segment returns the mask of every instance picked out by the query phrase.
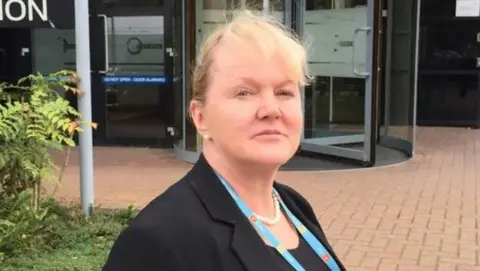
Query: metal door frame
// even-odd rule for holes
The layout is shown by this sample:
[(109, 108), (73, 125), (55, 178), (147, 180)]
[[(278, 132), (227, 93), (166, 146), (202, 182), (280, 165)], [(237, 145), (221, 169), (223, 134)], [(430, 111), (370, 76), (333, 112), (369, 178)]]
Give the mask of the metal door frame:
[[(164, 32), (164, 43), (165, 50), (164, 54), (165, 64), (165, 74), (168, 79), (168, 90), (170, 91), (171, 105), (172, 105), (171, 110), (170, 123), (167, 123), (167, 132), (172, 140), (172, 147), (180, 143), (184, 149), (186, 145), (184, 138), (184, 132), (186, 128), (185, 108), (186, 100), (185, 101), (186, 71), (185, 63), (186, 46), (185, 42), (186, 36), (186, 27), (185, 23), (186, 5), (185, 0), (168, 0), (164, 2), (165, 13), (164, 14), (164, 28), (169, 30)], [(179, 42), (179, 46), (175, 46), (174, 40), (179, 29), (181, 33), (181, 41)], [(176, 59), (175, 55), (180, 46), (181, 53), (180, 63), (175, 63)], [(181, 65), (181, 75), (177, 76), (174, 64)], [(177, 22), (176, 16), (181, 16), (180, 24), (173, 26), (173, 22)], [(175, 88), (176, 84), (181, 84), (181, 93), (177, 92)], [(176, 107), (181, 107), (181, 116), (177, 115), (178, 111)], [(180, 8), (180, 14), (177, 14), (178, 8)], [(181, 122), (177, 120), (181, 117)]]

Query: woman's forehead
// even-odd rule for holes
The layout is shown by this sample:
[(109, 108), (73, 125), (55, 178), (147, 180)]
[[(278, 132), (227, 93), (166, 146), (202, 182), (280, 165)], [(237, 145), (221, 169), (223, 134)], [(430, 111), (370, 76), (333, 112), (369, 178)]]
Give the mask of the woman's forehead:
[(288, 44), (283, 43), (275, 43), (275, 36), (266, 36), (262, 39), (254, 35), (239, 35), (230, 32), (222, 35), (218, 42), (214, 46), (211, 51), (210, 60), (211, 60), (210, 75), (217, 73), (227, 77), (231, 80), (237, 79), (242, 80), (249, 78), (269, 77), (269, 80), (276, 81), (282, 81), (289, 80), (298, 83), (303, 82), (302, 58), (292, 51)]

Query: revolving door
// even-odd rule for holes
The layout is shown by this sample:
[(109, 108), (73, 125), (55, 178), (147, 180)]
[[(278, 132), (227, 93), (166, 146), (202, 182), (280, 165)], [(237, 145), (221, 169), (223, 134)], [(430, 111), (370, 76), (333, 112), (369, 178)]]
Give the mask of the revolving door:
[[(413, 155), (414, 145), (415, 108), (418, 18), (419, 0), (396, 1), (390, 0), (256, 0), (253, 6), (261, 8), (256, 12), (270, 15), (290, 26), (310, 45), (308, 62), (309, 72), (314, 78), (311, 84), (302, 90), (305, 124), (298, 156), (314, 154), (321, 160), (325, 157), (346, 159), (347, 163), (371, 166), (388, 162), (391, 150), (398, 159), (398, 151), (407, 159)], [(241, 6), (246, 1), (236, 0), (184, 0), (183, 29), (184, 71), (189, 70), (200, 41), (218, 25), (224, 23), (224, 9)], [(177, 158), (193, 163), (197, 160), (202, 147), (202, 140), (197, 134), (188, 116), (188, 103), (191, 95), (189, 74), (185, 73), (183, 92), (183, 126), (175, 147)]]

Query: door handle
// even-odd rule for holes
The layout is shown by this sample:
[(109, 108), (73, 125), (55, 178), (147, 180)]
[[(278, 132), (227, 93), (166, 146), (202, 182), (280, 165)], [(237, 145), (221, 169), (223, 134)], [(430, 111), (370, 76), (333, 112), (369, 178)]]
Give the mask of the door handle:
[(370, 73), (365, 71), (363, 72), (358, 71), (357, 68), (355, 61), (356, 52), (355, 51), (355, 44), (358, 33), (363, 32), (367, 33), (371, 30), (370, 27), (365, 27), (367, 26), (363, 27), (360, 27), (355, 29), (354, 31), (352, 43), (352, 59), (353, 73), (358, 76), (366, 77), (370, 75)]
[(105, 70), (101, 71), (98, 72), (104, 74), (108, 73), (110, 69), (109, 66), (109, 47), (108, 40), (109, 42), (108, 35), (108, 25), (107, 16), (104, 14), (99, 14), (98, 17), (100, 17), (104, 19), (104, 23), (105, 41)]
[(174, 57), (175, 53), (174, 54), (173, 48), (169, 47), (165, 49), (167, 50), (166, 51), (170, 57)]

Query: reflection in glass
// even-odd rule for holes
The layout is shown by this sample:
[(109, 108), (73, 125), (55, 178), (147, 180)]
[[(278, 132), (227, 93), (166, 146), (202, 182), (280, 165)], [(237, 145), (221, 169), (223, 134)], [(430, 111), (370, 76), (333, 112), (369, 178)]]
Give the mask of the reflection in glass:
[(107, 7), (111, 8), (120, 7), (159, 7), (163, 6), (163, 4), (164, 0), (103, 0), (103, 1)]
[(447, 125), (452, 124), (470, 126), (475, 125), (477, 119), (478, 87), (478, 74), (440, 75), (427, 75), (420, 76), (418, 84), (418, 95), (417, 104), (418, 120), (422, 124), (432, 124)]
[(455, 18), (455, 0), (443, 1), (422, 0), (420, 34), (418, 93), (417, 108), (419, 125), (445, 125), (478, 126), (478, 103), (480, 96), (480, 90), (478, 86), (478, 65), (477, 60), (480, 56), (480, 44), (478, 40), (478, 18)]
[[(203, 9), (212, 10), (223, 10), (227, 8), (227, 1), (223, 0), (203, 0)], [(198, 0), (196, 1), (200, 1), (202, 0)]]
[[(33, 72), (36, 73), (48, 74), (56, 72), (63, 69), (76, 70), (75, 34), (75, 31), (68, 29), (58, 29), (36, 28), (32, 30), (32, 49), (33, 53), (32, 64)], [(57, 89), (61, 95), (65, 94), (65, 89)], [(64, 97), (68, 99), (74, 99), (75, 97)]]
[[(191, 8), (187, 9), (187, 13), (194, 13), (194, 16), (188, 16), (187, 21), (191, 21), (195, 20), (194, 23), (187, 23), (187, 26), (195, 25), (195, 33), (188, 33), (187, 44), (187, 49), (193, 42), (195, 50), (194, 52), (189, 52), (189, 58), (191, 64), (193, 61), (193, 56), (200, 47), (202, 41), (218, 27), (226, 22), (225, 12), (234, 8), (251, 7), (255, 13), (261, 13), (263, 6), (263, 0), (195, 0), (195, 11)], [(200, 151), (202, 140), (195, 131), (190, 119), (187, 122), (186, 140), (187, 150), (192, 151)], [(272, 0), (270, 3), (270, 10), (275, 10), (270, 14), (283, 21), (284, 15), (284, 0)], [(186, 112), (188, 112), (188, 102), (190, 101), (191, 91), (188, 91), (188, 94), (186, 98)]]
[(389, 47), (386, 51), (387, 55), (386, 82), (385, 88), (381, 89), (384, 102), (384, 109), (383, 124), (380, 128), (380, 135), (400, 139), (412, 143), (414, 135), (413, 131), (414, 117), (414, 105), (415, 75), (416, 71), (415, 67), (416, 35), (416, 20), (417, 16), (415, 10), (411, 8), (405, 8), (405, 6), (416, 6), (416, 1), (412, 0), (406, 0), (401, 3), (394, 1), (388, 1), (394, 4), (389, 8), (394, 18), (402, 18), (389, 21), (389, 27), (392, 31), (387, 40), (387, 46)]
[(446, 21), (444, 22), (438, 22), (422, 26), (422, 40), (421, 44), (422, 48), (419, 63), (422, 69), (438, 70), (442, 69), (447, 70), (475, 70), (477, 67), (477, 59), (480, 55), (480, 45), (477, 41), (478, 26), (468, 21)]
[(317, 76), (311, 85), (305, 88), (306, 103), (305, 110), (305, 131), (304, 135), (305, 139), (314, 138), (330, 137), (336, 135), (346, 135), (354, 133), (363, 133), (365, 87), (364, 79), (358, 78), (347, 78), (337, 77)]
[[(310, 74), (315, 77), (311, 85), (305, 88), (305, 113), (304, 142), (320, 145), (343, 146), (348, 143), (348, 148), (363, 148), (364, 137), (365, 100), (366, 82), (365, 78), (354, 73), (354, 66), (357, 71), (366, 72), (366, 33), (359, 33), (354, 40), (352, 37), (355, 29), (361, 26), (367, 25), (367, 17), (366, 0), (358, 1), (319, 1), (306, 1), (303, 30), (306, 39), (311, 41), (310, 52), (308, 61)], [(355, 54), (352, 53), (355, 47)]]
[(327, 10), (336, 9), (353, 8), (367, 5), (367, 0), (307, 0), (306, 3), (306, 9), (307, 11), (314, 10)]
[[(109, 65), (110, 69), (107, 76), (131, 76), (135, 75), (148, 76), (165, 76), (164, 57), (164, 41), (163, 16), (140, 16), (138, 17), (117, 17), (109, 18), (108, 25), (108, 39)], [(107, 106), (107, 137), (112, 138), (166, 138), (165, 128), (166, 118), (169, 113), (164, 105), (167, 94), (167, 85), (155, 84), (120, 84), (106, 86)]]

